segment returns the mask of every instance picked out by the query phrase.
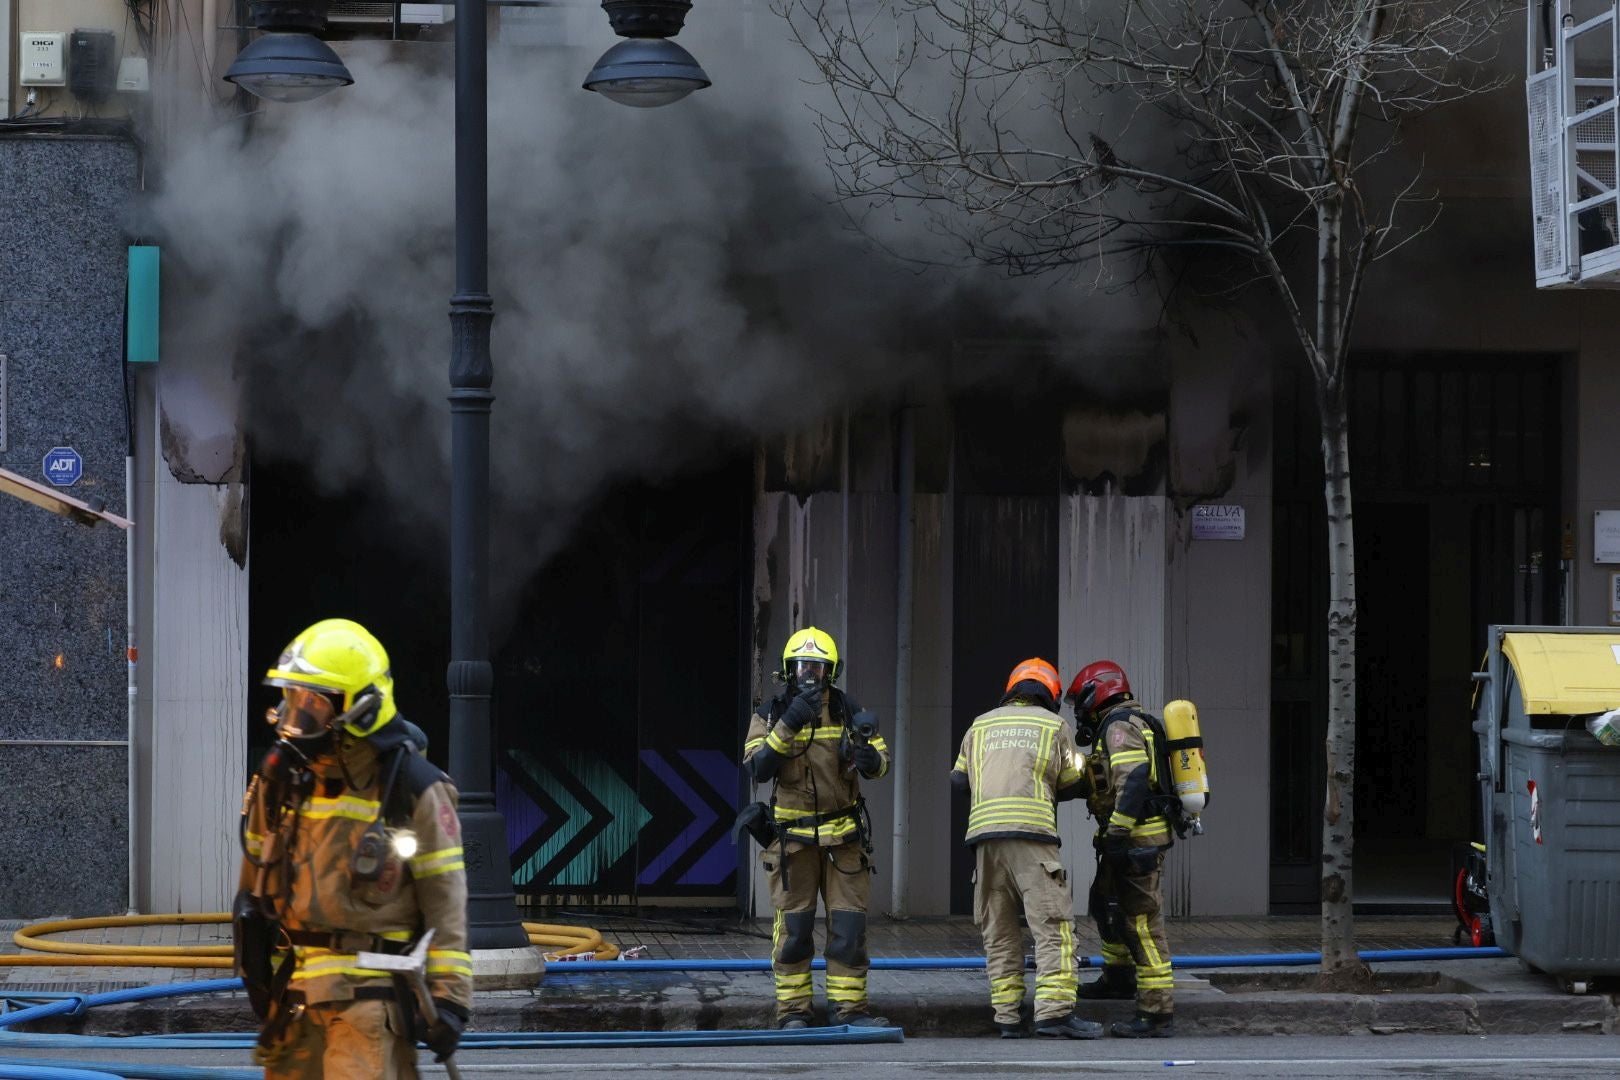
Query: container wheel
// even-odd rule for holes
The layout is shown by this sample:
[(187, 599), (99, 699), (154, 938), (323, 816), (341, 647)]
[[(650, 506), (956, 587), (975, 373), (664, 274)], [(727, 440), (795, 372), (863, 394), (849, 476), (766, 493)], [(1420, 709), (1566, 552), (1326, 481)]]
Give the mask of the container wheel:
[(1589, 981), (1586, 979), (1565, 978), (1564, 983), (1564, 989), (1569, 993), (1575, 995), (1583, 995), (1587, 993), (1589, 988)]

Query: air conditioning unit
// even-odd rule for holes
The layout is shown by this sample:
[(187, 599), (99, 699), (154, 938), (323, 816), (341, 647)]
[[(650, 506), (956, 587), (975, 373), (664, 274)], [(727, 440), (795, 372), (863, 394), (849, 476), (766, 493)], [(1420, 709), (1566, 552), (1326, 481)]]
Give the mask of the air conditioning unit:
[[(1534, 257), (1537, 287), (1620, 288), (1620, 142), (1616, 136), (1620, 104), (1616, 47), (1620, 25), (1620, 0), (1610, 0), (1582, 21), (1576, 23), (1573, 0), (1556, 0), (1556, 4), (1530, 4), (1526, 91), (1529, 128)], [(1580, 5), (1584, 14), (1595, 10), (1590, 0)]]
[(335, 25), (392, 25), (395, 8), (399, 8), (399, 25), (440, 25), (454, 21), (455, 7), (454, 3), (416, 3), (350, 2), (335, 0), (328, 6), (328, 21)]

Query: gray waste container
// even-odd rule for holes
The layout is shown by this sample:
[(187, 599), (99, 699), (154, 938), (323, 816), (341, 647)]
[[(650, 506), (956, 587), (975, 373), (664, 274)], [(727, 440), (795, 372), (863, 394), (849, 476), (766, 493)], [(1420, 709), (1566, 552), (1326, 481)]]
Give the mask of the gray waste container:
[(1572, 989), (1583, 990), (1590, 978), (1620, 974), (1620, 749), (1603, 745), (1584, 728), (1585, 717), (1620, 706), (1620, 632), (1606, 628), (1492, 626), (1484, 671), (1479, 675), (1474, 730), (1479, 734), (1480, 782), (1487, 833), (1490, 913), (1498, 944), (1529, 967), (1562, 977)]

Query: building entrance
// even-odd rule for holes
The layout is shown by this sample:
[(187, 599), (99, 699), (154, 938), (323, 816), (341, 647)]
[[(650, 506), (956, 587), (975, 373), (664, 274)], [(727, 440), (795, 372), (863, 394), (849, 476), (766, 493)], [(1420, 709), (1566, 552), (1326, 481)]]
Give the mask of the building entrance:
[[(1350, 436), (1358, 599), (1355, 872), (1355, 903), (1388, 912), (1448, 907), (1454, 851), (1477, 834), (1469, 677), (1483, 649), (1485, 627), (1493, 622), (1558, 623), (1561, 619), (1558, 505), (1558, 358), (1405, 355), (1362, 358), (1354, 373)], [(1277, 383), (1273, 577), (1271, 910), (1312, 911), (1318, 904), (1327, 679), (1325, 528), (1317, 414), (1308, 386), (1284, 372)]]

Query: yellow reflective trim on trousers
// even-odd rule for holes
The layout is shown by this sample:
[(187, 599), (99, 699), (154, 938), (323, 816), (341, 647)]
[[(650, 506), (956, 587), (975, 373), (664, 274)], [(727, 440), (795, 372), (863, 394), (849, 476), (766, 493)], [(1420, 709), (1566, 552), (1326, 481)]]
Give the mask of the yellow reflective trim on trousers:
[(775, 977), (775, 982), (778, 988), (791, 988), (800, 987), (807, 988), (811, 987), (812, 975), (808, 972), (800, 973), (778, 973)]
[(1077, 982), (1075, 951), (1072, 921), (1067, 919), (1060, 924), (1060, 962), (1061, 970), (1070, 981)]
[(864, 974), (842, 976), (828, 974), (825, 979), (828, 985), (856, 985), (865, 986), (868, 977)]
[(1148, 961), (1147, 968), (1152, 969), (1163, 967), (1168, 967), (1168, 961), (1159, 954), (1154, 943), (1149, 925), (1147, 916), (1139, 914), (1134, 917), (1133, 922), (1137, 932), (1139, 942)]
[(858, 989), (848, 988), (838, 988), (828, 987), (827, 992), (828, 1001), (841, 1002), (857, 1002), (864, 1001), (867, 996), (864, 986)]
[(336, 798), (310, 797), (299, 810), (299, 816), (310, 820), (322, 820), (337, 817), (371, 822), (380, 816), (381, 805), (379, 801), (362, 799), (352, 795), (345, 795)]

